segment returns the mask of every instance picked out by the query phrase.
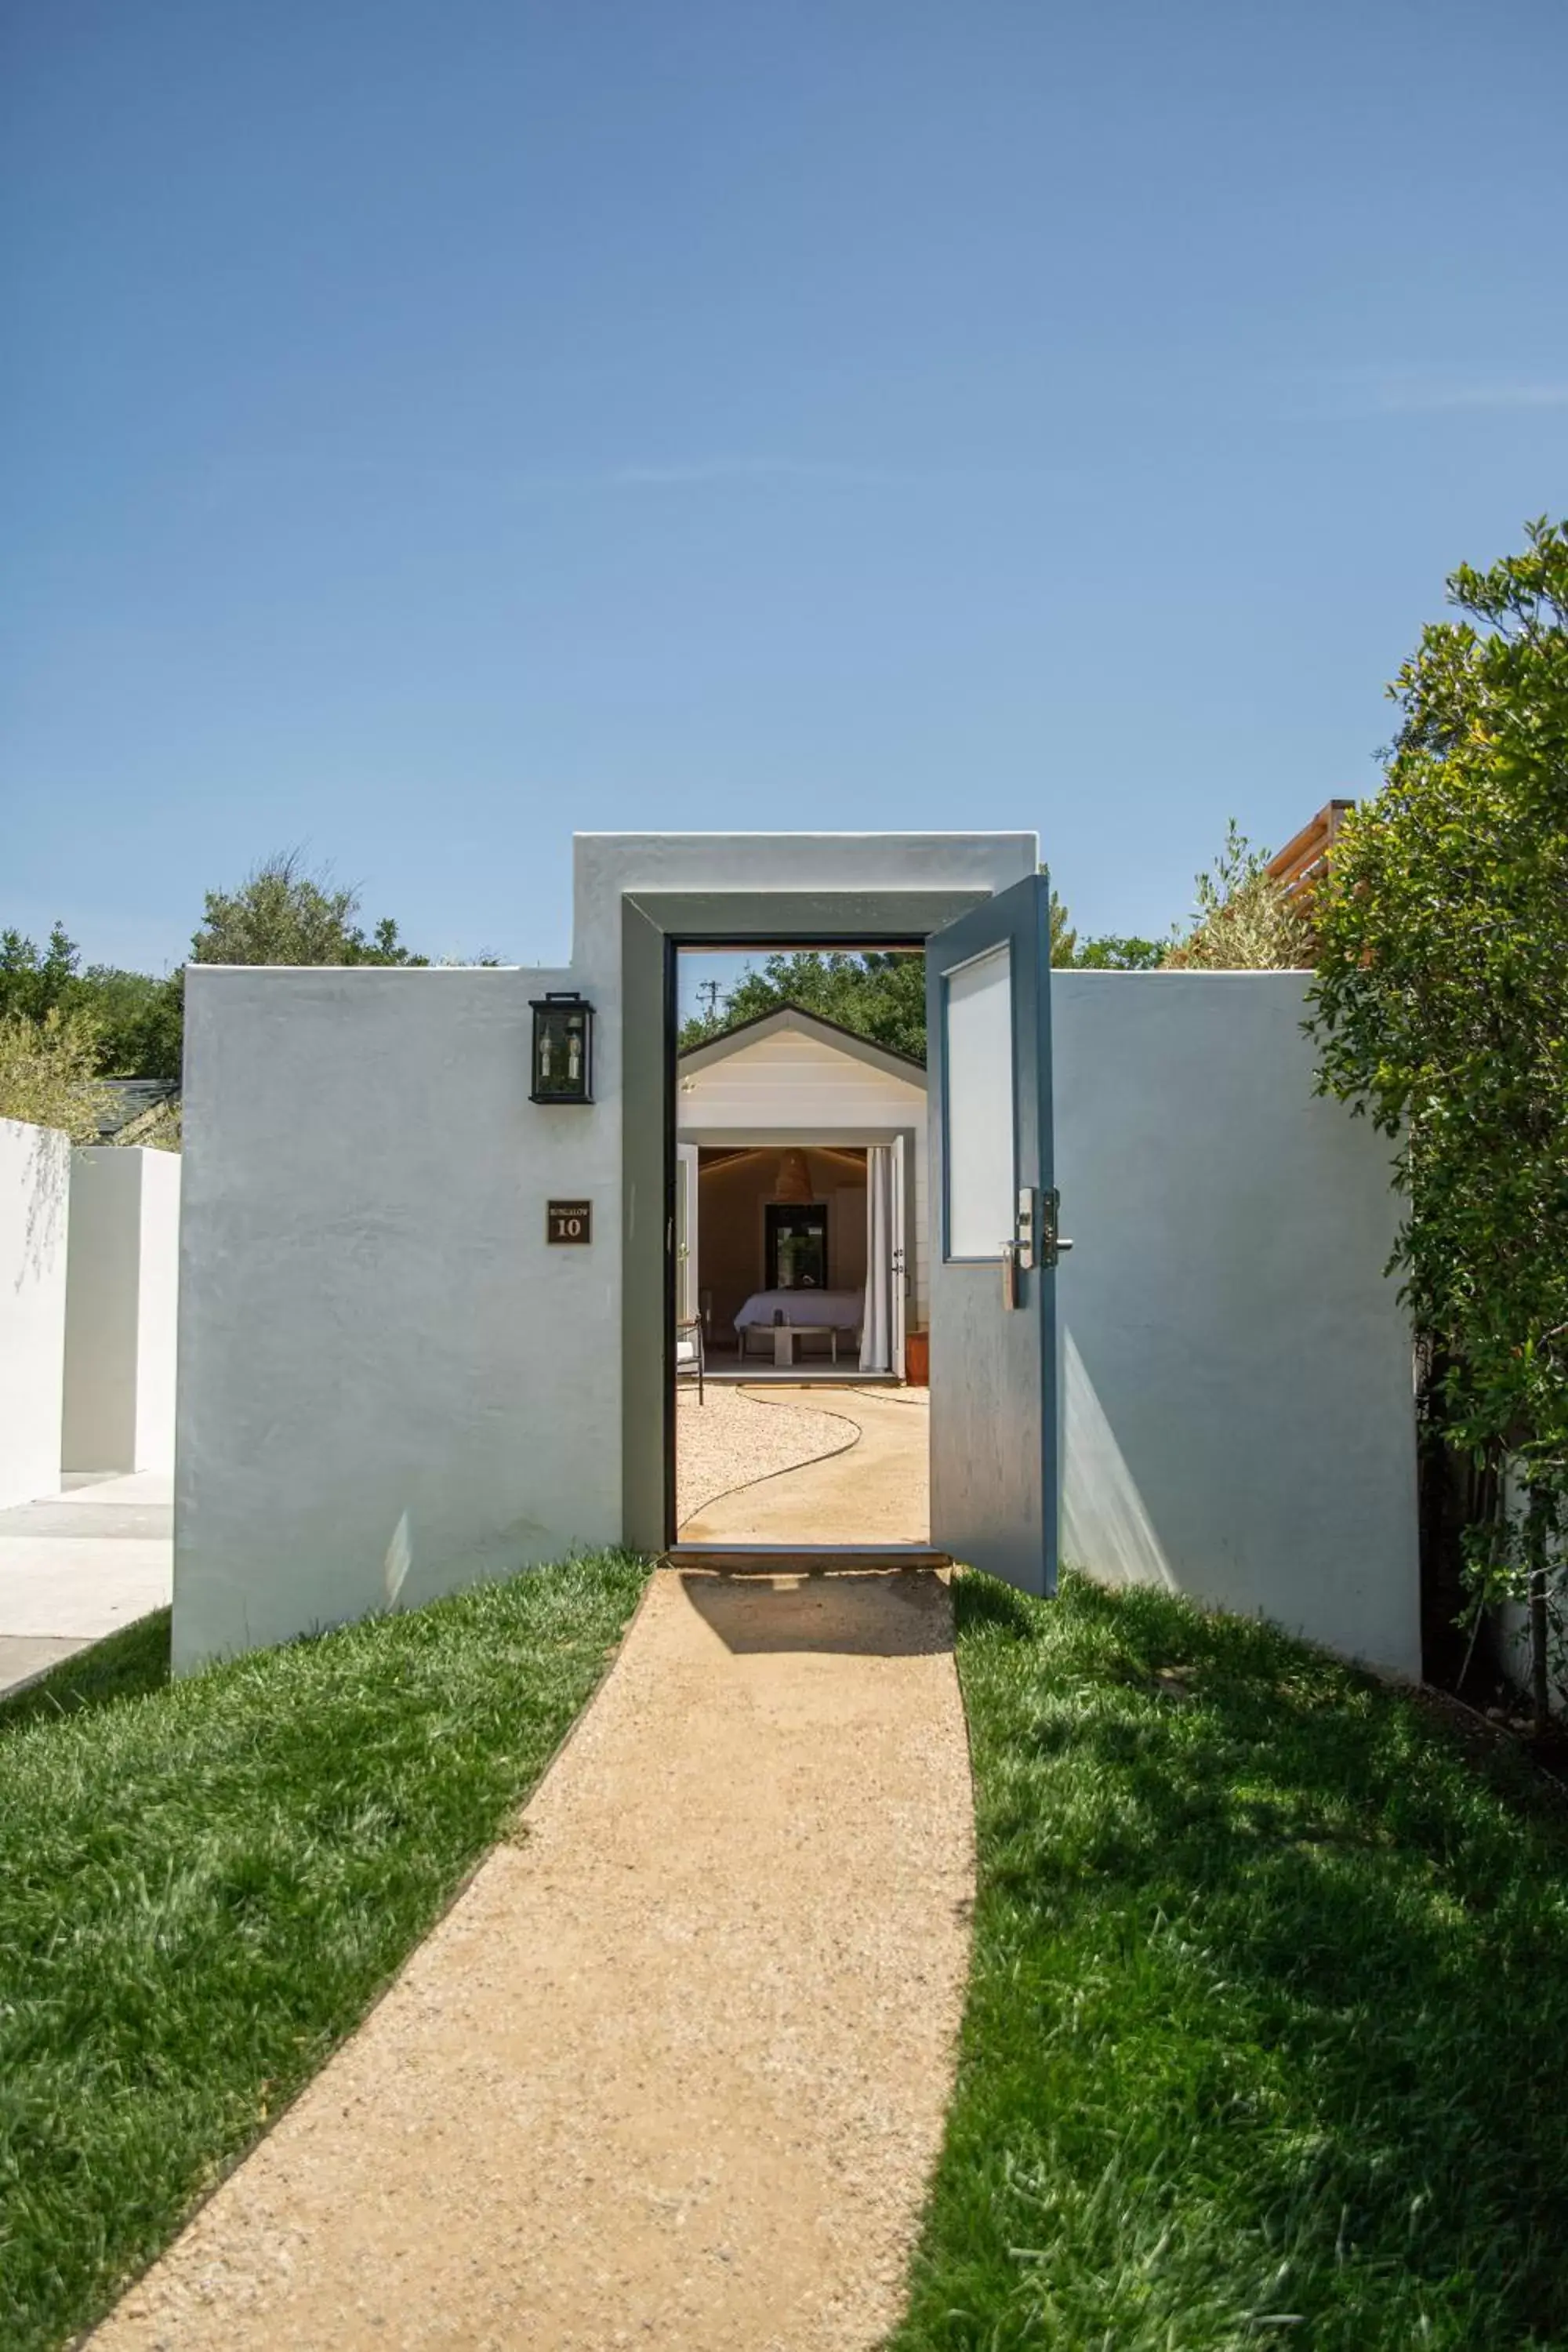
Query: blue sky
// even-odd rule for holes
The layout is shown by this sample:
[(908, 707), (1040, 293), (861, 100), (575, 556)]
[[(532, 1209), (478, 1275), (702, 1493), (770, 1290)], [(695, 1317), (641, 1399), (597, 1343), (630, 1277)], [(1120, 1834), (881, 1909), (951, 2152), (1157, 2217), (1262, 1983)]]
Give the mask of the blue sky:
[(911, 0), (12, 0), (0, 66), (0, 284), (11, 349), (0, 391), (0, 923), (64, 919), (91, 957), (159, 967), (181, 957), (207, 887), (299, 842), (429, 951), (563, 957), (572, 829), (1035, 826), (1081, 929), (1163, 929), (1233, 815), (1275, 845), (1330, 795), (1367, 790), (1392, 719), (1382, 691), (1459, 560), (1488, 561), (1568, 493), (1568, 16), (1558, 0), (1061, 5)]

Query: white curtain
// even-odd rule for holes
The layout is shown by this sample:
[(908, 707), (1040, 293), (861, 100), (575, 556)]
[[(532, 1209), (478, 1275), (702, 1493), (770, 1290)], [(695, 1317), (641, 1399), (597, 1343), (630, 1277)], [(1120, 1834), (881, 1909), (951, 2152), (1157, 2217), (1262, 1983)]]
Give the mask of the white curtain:
[(886, 1372), (891, 1369), (891, 1290), (893, 1246), (893, 1176), (891, 1150), (886, 1146), (869, 1146), (867, 1152), (867, 1278), (859, 1369), (864, 1371)]

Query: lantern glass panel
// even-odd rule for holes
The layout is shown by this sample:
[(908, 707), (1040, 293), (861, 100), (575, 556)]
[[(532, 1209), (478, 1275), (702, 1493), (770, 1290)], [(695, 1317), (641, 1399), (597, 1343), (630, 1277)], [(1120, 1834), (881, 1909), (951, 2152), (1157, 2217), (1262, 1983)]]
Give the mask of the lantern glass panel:
[(556, 1003), (547, 1002), (534, 1004), (532, 1098), (540, 1102), (582, 1103), (591, 1101), (592, 1007), (581, 1000)]

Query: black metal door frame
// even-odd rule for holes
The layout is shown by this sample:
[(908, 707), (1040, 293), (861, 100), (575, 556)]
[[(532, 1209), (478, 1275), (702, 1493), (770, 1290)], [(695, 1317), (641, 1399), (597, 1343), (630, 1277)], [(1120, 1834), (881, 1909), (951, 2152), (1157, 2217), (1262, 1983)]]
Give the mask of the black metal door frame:
[(636, 1549), (664, 1553), (675, 1541), (675, 1381), (673, 1340), (676, 1304), (677, 1057), (679, 1046), (677, 959), (680, 950), (924, 950), (928, 937), (989, 899), (990, 890), (970, 887), (927, 891), (897, 889), (661, 892), (626, 892), (622, 898), (621, 1051), (622, 1109), (622, 1422), (623, 1540)]

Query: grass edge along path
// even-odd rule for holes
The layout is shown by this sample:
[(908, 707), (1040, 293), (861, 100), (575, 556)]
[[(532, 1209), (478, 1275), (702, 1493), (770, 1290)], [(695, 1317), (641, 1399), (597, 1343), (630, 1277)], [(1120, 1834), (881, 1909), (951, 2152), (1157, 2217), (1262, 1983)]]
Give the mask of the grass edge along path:
[(44, 2352), (95, 2322), (364, 2015), (529, 1795), (605, 1670), (645, 1583), (646, 1562), (605, 1552), (224, 1664), (179, 1683), (168, 1682), (166, 1612), (63, 1664), (0, 1710), (0, 2340), (10, 2352)]
[(954, 2099), (895, 2352), (1207, 2352), (1297, 2343), (1319, 2352), (1506, 2352), (1568, 2344), (1568, 1822), (1521, 1759), (1503, 1753), (1480, 1770), (1420, 1703), (1259, 1623), (1214, 1615), (1155, 1591), (1110, 1592), (1071, 1577), (1056, 1602), (1029, 1601), (983, 1577), (955, 1578), (958, 1654), (975, 1772), (980, 1875), (973, 1967)]

